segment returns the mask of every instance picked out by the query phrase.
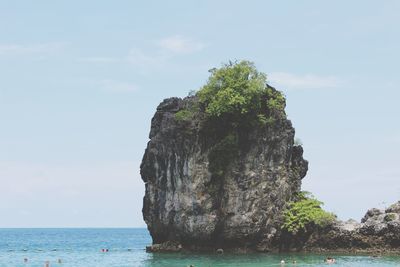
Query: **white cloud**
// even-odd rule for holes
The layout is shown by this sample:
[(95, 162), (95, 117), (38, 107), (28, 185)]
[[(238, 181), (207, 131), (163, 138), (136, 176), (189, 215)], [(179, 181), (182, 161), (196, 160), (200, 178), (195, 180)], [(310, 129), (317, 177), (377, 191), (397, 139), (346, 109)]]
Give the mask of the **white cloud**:
[(185, 55), (201, 51), (205, 46), (203, 43), (194, 41), (179, 35), (175, 35), (156, 41), (151, 45), (144, 47), (132, 47), (125, 56), (119, 57), (105, 57), (101, 56), (89, 57), (82, 57), (78, 61), (94, 63), (110, 63), (117, 62), (124, 63), (129, 63), (135, 66), (138, 72), (146, 72), (150, 69), (165, 68), (165, 65), (169, 63), (176, 57), (180, 55)]
[(100, 83), (101, 87), (106, 91), (113, 92), (134, 92), (138, 90), (138, 88), (135, 84), (127, 82), (124, 82), (112, 80), (102, 80)]
[(63, 43), (41, 43), (37, 44), (0, 44), (0, 56), (16, 56), (37, 55), (47, 55), (55, 52), (60, 50), (64, 45)]
[(331, 76), (321, 76), (312, 74), (300, 75), (282, 72), (273, 72), (268, 75), (268, 79), (271, 84), (276, 86), (282, 89), (324, 89), (337, 87), (342, 83), (337, 77)]
[(174, 36), (171, 36), (163, 39), (159, 41), (158, 45), (162, 48), (171, 52), (179, 54), (184, 54), (191, 53), (202, 50), (205, 46), (203, 43), (197, 42), (183, 37), (178, 35)]

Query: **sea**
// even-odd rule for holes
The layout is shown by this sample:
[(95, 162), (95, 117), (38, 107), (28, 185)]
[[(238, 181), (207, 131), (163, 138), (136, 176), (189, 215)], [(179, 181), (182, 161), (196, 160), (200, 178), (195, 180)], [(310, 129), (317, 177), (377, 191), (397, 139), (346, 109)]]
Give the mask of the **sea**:
[[(191, 265), (197, 267), (206, 267), (217, 266), (221, 267), (244, 266), (254, 267), (277, 266), (327, 266), (323, 259), (333, 255), (316, 254), (266, 254), (262, 253), (242, 254), (231, 254), (227, 253), (220, 255), (213, 253), (146, 253), (145, 246), (151, 244), (151, 237), (146, 229), (133, 228), (129, 229), (96, 229), (87, 228), (83, 229), (70, 228), (66, 229), (39, 229), (0, 229), (0, 267), (6, 267), (19, 266), (23, 267), (34, 266), (42, 267), (47, 265), (53, 267), (59, 266), (86, 267), (96, 266), (101, 267), (124, 267), (145, 266), (186, 267)], [(400, 266), (400, 256), (384, 256), (376, 258), (365, 255), (361, 256), (347, 255), (334, 255), (337, 262), (331, 266), (353, 266), (357, 267), (380, 266)], [(283, 259), (285, 264), (280, 263)]]

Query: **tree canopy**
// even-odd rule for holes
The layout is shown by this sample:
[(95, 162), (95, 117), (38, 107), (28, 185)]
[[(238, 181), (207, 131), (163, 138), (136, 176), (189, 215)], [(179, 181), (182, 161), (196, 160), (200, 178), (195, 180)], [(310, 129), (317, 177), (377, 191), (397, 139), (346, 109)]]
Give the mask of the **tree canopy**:
[(210, 70), (211, 74), (206, 85), (203, 86), (197, 93), (199, 100), (205, 107), (205, 112), (212, 117), (219, 117), (224, 114), (235, 114), (237, 115), (251, 113), (258, 115), (265, 113), (267, 108), (283, 110), (285, 106), (285, 99), (279, 91), (274, 90), (266, 85), (267, 75), (257, 70), (253, 62), (243, 60), (238, 62), (230, 62), (217, 69)]
[(323, 202), (319, 201), (308, 192), (300, 192), (298, 195), (298, 200), (293, 202), (289, 202), (289, 206), (284, 212), (284, 225), (283, 223), (282, 228), (293, 234), (295, 234), (302, 230), (305, 231), (308, 227), (312, 226), (316, 226), (323, 227), (334, 221), (336, 217), (333, 213), (328, 212), (322, 209)]

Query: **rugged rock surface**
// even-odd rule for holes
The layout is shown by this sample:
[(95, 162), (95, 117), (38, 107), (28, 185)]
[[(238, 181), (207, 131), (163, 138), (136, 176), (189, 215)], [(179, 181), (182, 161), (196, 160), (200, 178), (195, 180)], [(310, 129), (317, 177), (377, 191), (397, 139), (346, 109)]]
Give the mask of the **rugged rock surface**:
[(338, 222), (325, 229), (313, 233), (305, 240), (303, 248), (309, 250), (364, 251), (381, 252), (396, 251), (400, 251), (400, 200), (385, 210), (381, 210), (375, 208), (368, 210), (364, 217), (362, 218), (361, 223), (352, 220), (345, 222)]
[[(147, 249), (151, 251), (168, 250), (168, 244), (172, 244), (171, 249), (181, 248), (188, 249), (246, 248), (266, 251), (277, 247), (282, 211), (296, 192), (300, 191), (301, 179), (306, 175), (308, 164), (302, 157), (303, 151), (302, 147), (294, 144), (295, 131), (290, 121), (283, 117), (271, 124), (242, 127), (237, 124), (233, 131), (229, 120), (214, 122), (204, 120), (204, 112), (197, 112), (188, 120), (178, 120), (176, 113), (196, 105), (198, 100), (193, 96), (182, 99), (178, 98), (165, 99), (158, 107), (151, 124), (150, 138), (141, 165), (141, 175), (146, 187), (143, 208), (143, 215), (155, 245)], [(213, 156), (225, 139), (227, 130), (233, 132), (238, 141), (237, 147), (224, 149), (217, 157)], [(221, 159), (227, 164), (221, 167)]]

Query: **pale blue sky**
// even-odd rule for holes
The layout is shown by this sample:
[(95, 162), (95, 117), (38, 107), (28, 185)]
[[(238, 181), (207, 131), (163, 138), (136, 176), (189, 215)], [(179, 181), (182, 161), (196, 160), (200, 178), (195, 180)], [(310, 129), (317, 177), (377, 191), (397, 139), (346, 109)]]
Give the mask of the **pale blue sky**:
[(399, 93), (400, 1), (121, 1), (0, 1), (0, 201), (1, 227), (97, 227), (144, 226), (141, 211), (144, 188), (138, 169), (147, 142), (151, 118), (159, 102), (166, 97), (183, 96), (204, 84), (209, 74), (207, 70), (231, 59), (247, 59), (255, 62), (260, 71), (267, 72), (270, 83), (287, 95), (287, 112), (296, 129), (296, 134), (303, 142), (310, 169), (303, 183), (303, 188), (312, 192), (343, 219), (351, 217), (359, 220), (368, 207), (381, 207), (400, 199), (400, 119)]

